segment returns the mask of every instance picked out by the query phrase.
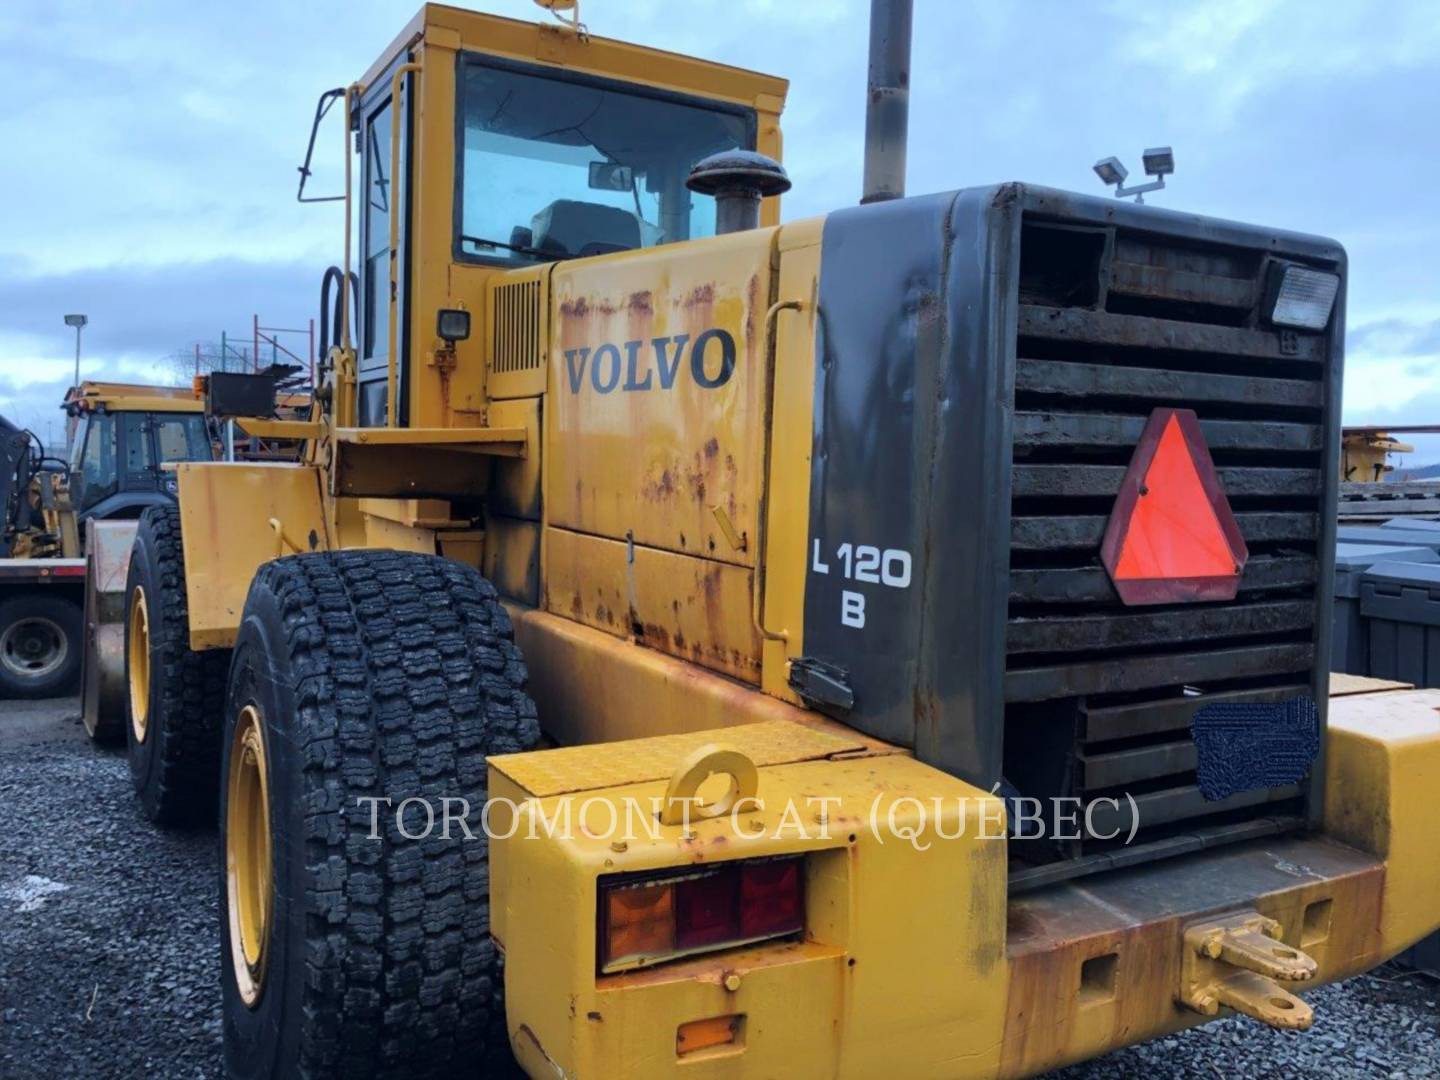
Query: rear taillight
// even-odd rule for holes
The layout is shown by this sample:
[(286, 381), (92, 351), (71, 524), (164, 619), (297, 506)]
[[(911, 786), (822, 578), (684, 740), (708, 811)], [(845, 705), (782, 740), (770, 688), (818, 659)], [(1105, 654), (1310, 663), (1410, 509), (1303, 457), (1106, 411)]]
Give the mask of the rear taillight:
[(681, 881), (675, 884), (675, 944), (678, 951), (689, 951), (717, 946), (740, 937), (739, 906), (736, 873), (723, 871)]
[(606, 943), (615, 956), (643, 956), (669, 953), (675, 950), (674, 887), (662, 884), (638, 884), (629, 888), (616, 888), (602, 894), (602, 920), (606, 929)]
[(737, 861), (696, 870), (601, 877), (599, 888), (599, 968), (602, 973), (634, 968), (684, 956), (799, 933), (804, 930), (804, 868), (803, 855), (763, 860)]
[(802, 867), (799, 858), (771, 862), (751, 865), (741, 874), (740, 908), (739, 917), (742, 934), (747, 937), (760, 937), (791, 932), (804, 925)]

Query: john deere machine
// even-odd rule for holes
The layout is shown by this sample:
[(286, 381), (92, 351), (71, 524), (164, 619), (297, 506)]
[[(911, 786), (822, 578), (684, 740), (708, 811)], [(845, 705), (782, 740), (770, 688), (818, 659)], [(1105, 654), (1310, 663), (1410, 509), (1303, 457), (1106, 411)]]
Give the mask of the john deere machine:
[[(100, 685), (120, 686), (124, 678), (119, 650), (124, 554), (135, 522), (148, 507), (173, 504), (176, 481), (166, 467), (177, 461), (212, 460), (214, 453), (202, 403), (190, 389), (86, 381), (70, 388), (64, 400), (70, 449), (67, 460), (45, 457), (37, 438), (0, 418), (0, 697), (51, 697), (74, 691), (82, 674), (82, 657), (87, 648), (103, 650), (106, 659), (89, 665), (94, 684), (86, 688), (86, 725), (96, 735)], [(111, 590), (105, 587), (117, 564), (123, 571)], [(117, 608), (114, 619), (102, 617), (110, 608)], [(98, 527), (105, 539), (92, 541)], [(87, 550), (91, 557), (91, 572), (87, 574)]]
[(1371, 968), (1440, 925), (1440, 877), (1426, 799), (1440, 766), (1440, 695), (1422, 691), (1327, 696), (1346, 256), (1334, 241), (1014, 183), (903, 198), (909, 3), (875, 2), (864, 204), (780, 225), (782, 80), (590, 35), (567, 0), (543, 0), (561, 20), (531, 24), (427, 5), (358, 81), (321, 99), (344, 118), (347, 231), (337, 334), (310, 419), (240, 421), (252, 437), (304, 439), (303, 462), (181, 464), (178, 504), (142, 518), (127, 581), (128, 737), (137, 791), (155, 820), (220, 815), (225, 1064), (231, 1076), (486, 1076), (513, 1055), (531, 1077), (1006, 1077), (1028, 1075), (1238, 1011), (1281, 1029), (1311, 1025), (1304, 989)]

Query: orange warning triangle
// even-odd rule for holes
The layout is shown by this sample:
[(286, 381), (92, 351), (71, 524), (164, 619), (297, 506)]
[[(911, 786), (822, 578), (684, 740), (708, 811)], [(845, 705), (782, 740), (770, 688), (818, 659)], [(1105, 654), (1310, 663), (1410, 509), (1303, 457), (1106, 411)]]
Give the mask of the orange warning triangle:
[(1117, 580), (1228, 577), (1238, 573), (1235, 557), (1199, 474), (1177, 417), (1172, 414), (1168, 419), (1131, 514), (1113, 576)]
[(1122, 603), (1128, 606), (1234, 600), (1249, 553), (1209, 453), (1199, 420), (1193, 410), (1160, 406), (1153, 410), (1145, 425), (1126, 472), (1101, 543), (1101, 560)]

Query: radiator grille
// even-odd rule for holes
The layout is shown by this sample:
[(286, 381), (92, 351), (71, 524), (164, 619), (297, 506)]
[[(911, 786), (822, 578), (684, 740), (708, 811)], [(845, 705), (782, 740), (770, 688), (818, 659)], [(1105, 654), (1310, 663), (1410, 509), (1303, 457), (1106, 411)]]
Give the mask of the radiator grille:
[(495, 316), (493, 322), (492, 365), (493, 371), (505, 373), (537, 369), (543, 365), (543, 358), (540, 346), (540, 282), (536, 280), (497, 285), (494, 292)]
[[(1195, 750), (1187, 729), (1196, 707), (1214, 700), (1276, 700), (1310, 692), (1316, 658), (1318, 546), (1321, 529), (1328, 337), (1279, 333), (1258, 320), (1266, 262), (1259, 252), (1200, 246), (1126, 230), (1027, 220), (1023, 228), (1013, 412), (1010, 584), (1006, 652), (1006, 776), (1025, 795), (1078, 797), (1084, 804), (1129, 793), (1140, 816), (1136, 844), (1226, 824), (1244, 831), (1256, 817), (1295, 815), (1304, 808), (1297, 787), (1255, 792), (1208, 804), (1194, 787)], [(1194, 409), (1251, 554), (1235, 602), (1135, 608), (1122, 605), (1099, 559), (1100, 541), (1132, 453), (1151, 410), (1165, 405)], [(1117, 811), (1102, 803), (1078, 839), (1018, 853), (1041, 863), (1113, 850), (1098, 834), (1129, 831), (1132, 807), (1124, 801)]]

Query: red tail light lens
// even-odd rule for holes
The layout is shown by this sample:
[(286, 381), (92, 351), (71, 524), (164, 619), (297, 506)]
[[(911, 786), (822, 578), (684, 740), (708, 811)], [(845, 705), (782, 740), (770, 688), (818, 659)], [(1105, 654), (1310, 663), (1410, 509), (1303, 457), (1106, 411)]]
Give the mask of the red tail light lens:
[(683, 873), (646, 873), (601, 877), (599, 885), (598, 966), (602, 973), (631, 969), (685, 956), (798, 933), (804, 931), (804, 856), (738, 861)]
[(804, 927), (803, 880), (798, 859), (754, 864), (743, 868), (740, 877), (740, 923), (742, 936), (759, 937), (796, 932)]
[(739, 874), (723, 871), (683, 881), (676, 885), (676, 926), (675, 941), (677, 949), (686, 951), (724, 943), (738, 937)]

